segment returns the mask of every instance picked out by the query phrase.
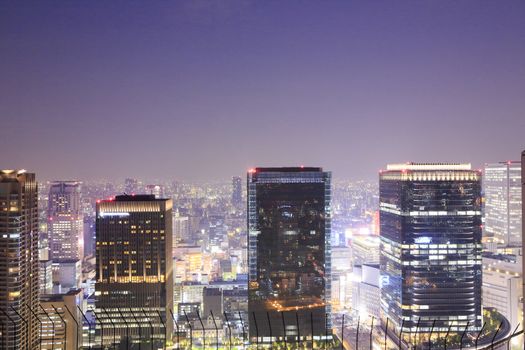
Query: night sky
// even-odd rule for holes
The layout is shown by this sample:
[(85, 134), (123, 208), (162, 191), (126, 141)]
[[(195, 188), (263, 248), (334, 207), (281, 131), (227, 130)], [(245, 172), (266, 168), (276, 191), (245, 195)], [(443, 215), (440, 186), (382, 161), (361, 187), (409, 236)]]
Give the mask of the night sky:
[(377, 179), (377, 171), (388, 163), (410, 161), (467, 161), (478, 167), (487, 162), (517, 159), (525, 144), (525, 1), (345, 1), (212, 1), (120, 2), (116, 1), (50, 2), (4, 1), (0, 3), (0, 168), (24, 168), (36, 172), (39, 179), (120, 179), (131, 176), (144, 179), (225, 180), (234, 175), (241, 175), (252, 166), (306, 165), (323, 167), (339, 179)]

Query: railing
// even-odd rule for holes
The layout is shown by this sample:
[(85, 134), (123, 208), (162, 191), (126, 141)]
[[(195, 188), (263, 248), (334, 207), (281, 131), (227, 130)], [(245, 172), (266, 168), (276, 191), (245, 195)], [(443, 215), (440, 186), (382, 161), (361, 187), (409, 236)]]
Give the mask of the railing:
[[(273, 342), (263, 342), (258, 335), (261, 319), (257, 320), (254, 313), (250, 314), (244, 311), (232, 312), (215, 315), (211, 312), (206, 318), (198, 312), (190, 314), (176, 315), (169, 309), (165, 316), (159, 312), (147, 314), (144, 310), (141, 314), (132, 313), (133, 317), (129, 316), (129, 309), (113, 309), (112, 315), (107, 322), (100, 322), (100, 316), (104, 314), (109, 317), (107, 310), (98, 310), (90, 309), (85, 313), (79, 306), (76, 310), (52, 305), (53, 308), (30, 310), (30, 315), (36, 319), (38, 327), (38, 346), (40, 350), (77, 349), (137, 349), (141, 350), (166, 349), (230, 349), (302, 349), (401, 350), (475, 349), (480, 350), (510, 350), (520, 346), (518, 340), (524, 333), (519, 324), (511, 329), (509, 322), (500, 321), (498, 326), (489, 331), (485, 323), (481, 329), (469, 331), (468, 324), (462, 332), (451, 332), (449, 328), (445, 333), (442, 328), (434, 331), (435, 320), (429, 333), (416, 333), (419, 339), (413, 340), (414, 334), (403, 333), (403, 326), (395, 328), (389, 318), (381, 324), (374, 317), (364, 320), (358, 317), (356, 322), (350, 323), (343, 314), (340, 324), (331, 330), (325, 327), (325, 336), (314, 335), (314, 322), (312, 314), (310, 320), (310, 329), (299, 328), (299, 315), (291, 311), (287, 317), (281, 312), (281, 322), (271, 323), (269, 315), (266, 319), (268, 328), (274, 330)], [(17, 344), (18, 330), (21, 324), (28, 324), (28, 320), (18, 313), (13, 317), (0, 319), (1, 327), (0, 348), (8, 350), (15, 349), (23, 349), (17, 345), (6, 345), (11, 343)], [(255, 319), (254, 337), (250, 338), (247, 325), (250, 317)], [(173, 337), (169, 337), (166, 316), (173, 325)], [(11, 342), (7, 342), (6, 335), (9, 328), (15, 331), (10, 333)], [(163, 325), (155, 328), (154, 323)], [(327, 314), (324, 322), (328, 325)], [(291, 324), (288, 320), (296, 320)], [(117, 320), (115, 315), (121, 315)]]

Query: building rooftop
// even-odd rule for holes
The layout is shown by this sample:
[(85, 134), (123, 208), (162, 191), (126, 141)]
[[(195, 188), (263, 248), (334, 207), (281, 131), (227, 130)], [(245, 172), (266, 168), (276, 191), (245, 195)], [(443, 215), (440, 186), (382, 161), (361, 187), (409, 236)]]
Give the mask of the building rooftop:
[(387, 165), (387, 170), (392, 171), (398, 171), (415, 170), (419, 171), (424, 170), (432, 171), (439, 170), (471, 170), (471, 163), (424, 163), (406, 162), (408, 163), (390, 164)]
[(250, 173), (267, 172), (321, 172), (323, 171), (322, 167), (308, 167), (300, 166), (298, 167), (258, 167), (249, 170)]

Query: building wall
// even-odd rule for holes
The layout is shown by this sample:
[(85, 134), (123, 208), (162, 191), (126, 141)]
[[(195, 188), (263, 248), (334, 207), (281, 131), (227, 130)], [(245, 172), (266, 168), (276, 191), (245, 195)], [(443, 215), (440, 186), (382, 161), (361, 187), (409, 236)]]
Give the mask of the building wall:
[[(0, 311), (0, 322), (5, 326), (5, 337), (3, 334), (1, 345), (2, 349), (35, 349), (38, 344), (38, 335), (37, 318), (29, 311), (38, 309), (39, 282), (38, 277), (39, 263), (38, 248), (38, 230), (37, 185), (34, 174), (13, 170), (0, 170), (0, 252)], [(21, 318), (25, 319), (28, 323), (23, 322)]]
[(429, 332), (435, 319), (435, 330), (447, 330), (450, 324), (452, 331), (461, 331), (468, 321), (473, 328), (482, 328), (481, 283), (482, 264), (481, 256), (481, 172), (470, 170), (470, 164), (409, 164), (391, 166), (380, 174), (381, 276), (381, 296), (382, 318), (389, 317), (398, 328), (402, 319), (406, 319), (404, 332), (416, 331), (416, 320), (420, 320), (419, 332)]
[[(113, 200), (97, 202), (97, 265), (96, 302), (97, 313), (102, 320), (109, 318), (116, 326), (119, 340), (129, 332), (130, 336), (137, 337), (140, 323), (151, 323), (154, 329), (153, 336), (159, 343), (164, 337), (165, 331), (157, 313), (160, 312), (166, 324), (168, 336), (171, 340), (173, 325), (169, 310), (173, 310), (172, 201), (167, 199), (156, 199), (152, 196), (118, 196)], [(142, 330), (143, 336), (149, 337), (149, 328)], [(103, 337), (107, 342), (112, 342), (112, 336)], [(103, 330), (97, 329), (98, 334)]]
[(493, 237), (495, 241), (503, 245), (521, 245), (522, 224), (521, 219), (522, 202), (521, 195), (521, 162), (510, 161), (506, 162), (485, 164), (483, 186), (485, 198), (485, 214), (484, 235), (488, 237)]
[[(298, 314), (300, 326), (306, 336), (310, 332), (310, 314), (314, 313), (314, 336), (321, 337), (325, 335), (325, 315), (330, 314), (331, 286), (331, 251), (330, 247), (331, 217), (331, 175), (319, 168), (258, 168), (248, 173), (249, 287), (249, 313), (259, 319), (256, 329), (254, 318), (250, 318), (250, 337), (254, 338), (258, 335), (261, 341), (270, 341), (270, 331), (267, 320), (267, 314), (274, 323), (281, 324), (284, 316), (286, 324), (296, 325), (295, 313)], [(274, 327), (272, 338), (282, 338), (284, 334), (282, 327)], [(294, 325), (286, 336), (294, 336)]]
[(496, 257), (492, 258), (483, 258), (483, 307), (494, 307), (505, 316), (512, 326), (514, 327), (521, 322), (523, 311), (523, 304), (521, 301), (523, 297), (523, 279), (521, 271), (521, 256), (515, 262), (505, 261)]

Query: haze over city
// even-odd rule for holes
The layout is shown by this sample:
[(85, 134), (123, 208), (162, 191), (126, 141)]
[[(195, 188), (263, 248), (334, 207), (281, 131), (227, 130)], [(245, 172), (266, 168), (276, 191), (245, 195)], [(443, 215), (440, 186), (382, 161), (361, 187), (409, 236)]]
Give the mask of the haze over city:
[(225, 180), (234, 175), (242, 175), (251, 166), (313, 165), (333, 171), (335, 178), (377, 180), (377, 171), (390, 162), (419, 161), (472, 162), (477, 169), (487, 162), (519, 158), (525, 127), (523, 92), (525, 88), (525, 3), (521, 1), (358, 2), (352, 1), (314, 2), (216, 2), (208, 1), (147, 3), (114, 1), (81, 3), (3, 2), (0, 6), (0, 148), (0, 163), (5, 168), (25, 168), (37, 174), (39, 180), (66, 179), (122, 179), (127, 177), (197, 181)]

